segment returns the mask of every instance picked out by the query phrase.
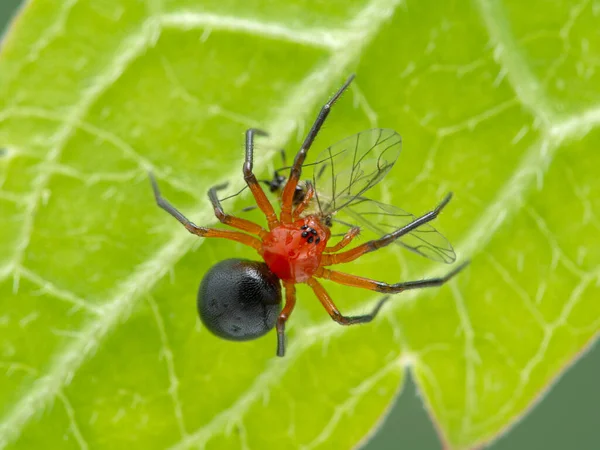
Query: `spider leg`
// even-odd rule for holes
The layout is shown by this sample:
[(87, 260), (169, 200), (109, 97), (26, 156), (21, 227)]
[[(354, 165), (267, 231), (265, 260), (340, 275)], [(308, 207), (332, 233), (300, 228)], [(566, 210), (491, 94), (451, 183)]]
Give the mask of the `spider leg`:
[(267, 136), (267, 133), (261, 130), (251, 128), (246, 131), (246, 140), (245, 161), (243, 167), (244, 178), (253, 195), (258, 206), (267, 218), (269, 229), (276, 227), (279, 223), (273, 207), (266, 196), (256, 177), (253, 173), (253, 159), (254, 137), (255, 135), (262, 136)]
[(293, 213), (293, 219), (298, 219), (301, 213), (308, 207), (310, 202), (315, 195), (315, 191), (311, 182), (307, 182), (307, 190), (302, 201), (298, 204)]
[(325, 266), (349, 262), (354, 260), (367, 253), (377, 250), (390, 244), (399, 238), (407, 234), (422, 225), (435, 219), (452, 198), (452, 193), (449, 193), (435, 209), (417, 218), (403, 227), (376, 240), (369, 241), (345, 252), (333, 255), (323, 255), (322, 265)]
[(389, 294), (393, 294), (402, 292), (406, 290), (440, 286), (447, 282), (467, 266), (469, 261), (463, 263), (443, 277), (395, 283), (396, 284), (390, 284), (374, 280), (340, 272), (330, 270), (322, 267), (318, 269), (314, 276), (330, 280), (343, 285), (361, 288)]
[(295, 306), (296, 300), (296, 294), (295, 285), (292, 283), (286, 283), (284, 284), (286, 295), (286, 300), (285, 305), (278, 318), (276, 326), (277, 334), (277, 356), (282, 357), (285, 355), (285, 324)]
[(225, 183), (209, 188), (208, 195), (214, 210), (215, 215), (220, 222), (230, 226), (247, 232), (262, 237), (266, 235), (267, 231), (257, 224), (248, 220), (229, 215), (225, 213), (219, 200), (217, 194), (218, 191), (225, 188), (229, 183)]
[(263, 247), (261, 241), (249, 235), (235, 231), (212, 229), (213, 228), (199, 227), (190, 221), (161, 195), (157, 182), (153, 175), (149, 174), (153, 190), (157, 205), (178, 220), (191, 233), (203, 237), (214, 237), (227, 239), (239, 242), (252, 247), (258, 251)]
[(383, 297), (377, 304), (370, 314), (354, 316), (346, 316), (342, 315), (333, 302), (331, 298), (323, 286), (314, 278), (310, 278), (307, 283), (313, 290), (319, 300), (334, 321), (342, 325), (350, 325), (369, 322), (373, 320), (383, 305), (391, 297), (387, 296)]
[(355, 77), (353, 73), (342, 86), (326, 104), (321, 109), (316, 119), (308, 133), (300, 149), (296, 155), (290, 171), (290, 175), (283, 191), (282, 200), (281, 221), (289, 224), (292, 220), (292, 211), (294, 194), (301, 175), (302, 166), (305, 160), (308, 151), (330, 112), (332, 106), (340, 97)]
[(351, 243), (351, 242), (360, 232), (360, 227), (352, 227), (335, 246), (327, 247), (325, 248), (324, 253), (334, 253), (342, 249)]

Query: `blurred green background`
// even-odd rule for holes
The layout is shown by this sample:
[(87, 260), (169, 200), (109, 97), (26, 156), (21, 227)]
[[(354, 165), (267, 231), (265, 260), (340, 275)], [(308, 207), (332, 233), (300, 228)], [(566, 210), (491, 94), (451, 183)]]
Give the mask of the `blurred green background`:
[[(519, 449), (600, 449), (600, 351), (596, 345), (590, 352), (582, 357), (558, 382), (532, 412), (528, 415), (505, 436), (488, 448), (496, 450)], [(438, 449), (440, 445), (432, 425), (427, 416), (413, 382), (409, 378), (402, 394), (374, 437), (364, 448), (368, 450), (393, 449)], [(13, 15), (17, 13), (21, 0), (1, 0), (0, 5), (0, 30), (4, 29)]]

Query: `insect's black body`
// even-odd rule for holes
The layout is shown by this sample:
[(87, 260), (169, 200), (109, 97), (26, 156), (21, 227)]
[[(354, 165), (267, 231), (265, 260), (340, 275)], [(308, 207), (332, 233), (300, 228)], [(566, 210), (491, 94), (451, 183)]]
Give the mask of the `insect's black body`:
[(260, 262), (238, 259), (229, 259), (218, 263), (211, 268), (204, 277), (199, 288), (197, 305), (200, 317), (204, 325), (212, 332), (218, 336), (226, 339), (240, 341), (253, 339), (264, 335), (274, 327), (281, 309), (282, 298), (280, 280), (272, 273), (264, 262)]
[[(281, 194), (282, 191), (287, 181), (287, 177), (283, 176), (277, 171), (275, 171), (272, 180), (262, 180), (268, 186), (271, 193), (276, 193)], [(294, 192), (293, 201), (293, 205), (296, 206), (301, 203), (304, 199), (307, 191), (305, 182), (299, 182)]]

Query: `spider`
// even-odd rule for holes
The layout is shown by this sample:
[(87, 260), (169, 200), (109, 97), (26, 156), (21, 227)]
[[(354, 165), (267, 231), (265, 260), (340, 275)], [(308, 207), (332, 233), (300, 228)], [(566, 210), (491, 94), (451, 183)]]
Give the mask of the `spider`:
[[(216, 193), (227, 186), (222, 184), (209, 189), (208, 195), (218, 221), (240, 231), (217, 229), (194, 225), (162, 196), (155, 178), (149, 174), (157, 204), (181, 223), (191, 233), (201, 237), (224, 238), (252, 247), (262, 258), (262, 262), (237, 259), (229, 259), (215, 264), (203, 278), (198, 294), (198, 311), (203, 324), (217, 336), (231, 340), (249, 340), (264, 335), (275, 327), (277, 332), (277, 357), (285, 354), (285, 326), (296, 304), (296, 283), (306, 283), (333, 320), (342, 326), (371, 322), (390, 296), (384, 296), (367, 315), (343, 316), (319, 280), (324, 279), (348, 286), (389, 294), (394, 294), (409, 290), (443, 285), (465, 267), (466, 261), (443, 277), (390, 284), (333, 270), (329, 266), (353, 261), (364, 255), (396, 242), (408, 249), (433, 259), (449, 263), (455, 260), (455, 253), (446, 239), (427, 223), (436, 218), (453, 196), (451, 192), (431, 211), (418, 218), (398, 208), (368, 199), (363, 194), (381, 180), (395, 163), (401, 149), (401, 138), (394, 130), (378, 129), (364, 131), (339, 142), (325, 150), (314, 163), (305, 164), (307, 154), (333, 106), (355, 78), (352, 74), (320, 111), (292, 164), (287, 179), (277, 172), (269, 187), (271, 191), (280, 191), (281, 212), (278, 216), (253, 172), (254, 139), (258, 136), (267, 136), (266, 132), (253, 128), (246, 130), (245, 157), (243, 168), (244, 179), (258, 207), (266, 218), (268, 229), (246, 219), (226, 214)], [(355, 222), (379, 235), (349, 250), (345, 249), (362, 230)], [(334, 222), (349, 228), (337, 243), (328, 246), (332, 234), (330, 228)], [(303, 168), (312, 168), (312, 180), (301, 181)], [(282, 309), (281, 283), (285, 290), (285, 302)]]

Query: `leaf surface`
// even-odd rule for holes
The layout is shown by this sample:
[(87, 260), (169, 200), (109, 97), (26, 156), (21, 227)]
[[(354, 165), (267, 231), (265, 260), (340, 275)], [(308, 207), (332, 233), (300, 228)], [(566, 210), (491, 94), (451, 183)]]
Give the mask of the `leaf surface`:
[[(253, 1), (196, 2), (188, 0), (91, 2), (31, 0), (3, 42), (0, 65), (0, 243), (0, 447), (17, 448), (350, 448), (368, 437), (401, 388), (406, 368), (412, 370), (442, 439), (451, 448), (469, 448), (490, 441), (512, 425), (595, 338), (600, 330), (599, 274), (600, 258), (600, 185), (595, 168), (600, 167), (600, 119), (598, 5), (594, 2), (452, 2), (377, 0), (359, 2), (300, 0), (265, 6)], [(257, 257), (239, 244), (196, 239), (154, 205), (146, 171), (153, 170), (166, 196), (196, 223), (215, 223), (205, 192), (212, 185), (228, 180), (234, 189), (242, 187), (243, 131), (250, 126), (269, 130), (270, 138), (257, 143), (255, 167), (260, 177), (270, 178), (281, 146), (293, 155), (321, 105), (352, 70), (357, 81), (336, 106), (314, 146), (315, 153), (349, 135), (372, 127), (393, 128), (403, 136), (403, 150), (397, 165), (368, 195), (418, 215), (432, 209), (449, 190), (456, 195), (435, 225), (454, 245), (459, 261), (472, 258), (470, 267), (446, 287), (397, 296), (370, 325), (344, 329), (331, 321), (308, 289), (300, 285), (298, 305), (289, 323), (289, 354), (276, 359), (274, 335), (247, 343), (226, 342), (213, 337), (199, 324), (194, 306), (199, 279), (213, 263), (229, 257)], [(442, 275), (448, 267), (391, 246), (340, 269), (390, 282)], [(327, 283), (327, 288), (344, 314), (368, 312), (379, 296)], [(247, 197), (226, 207), (238, 212)]]

